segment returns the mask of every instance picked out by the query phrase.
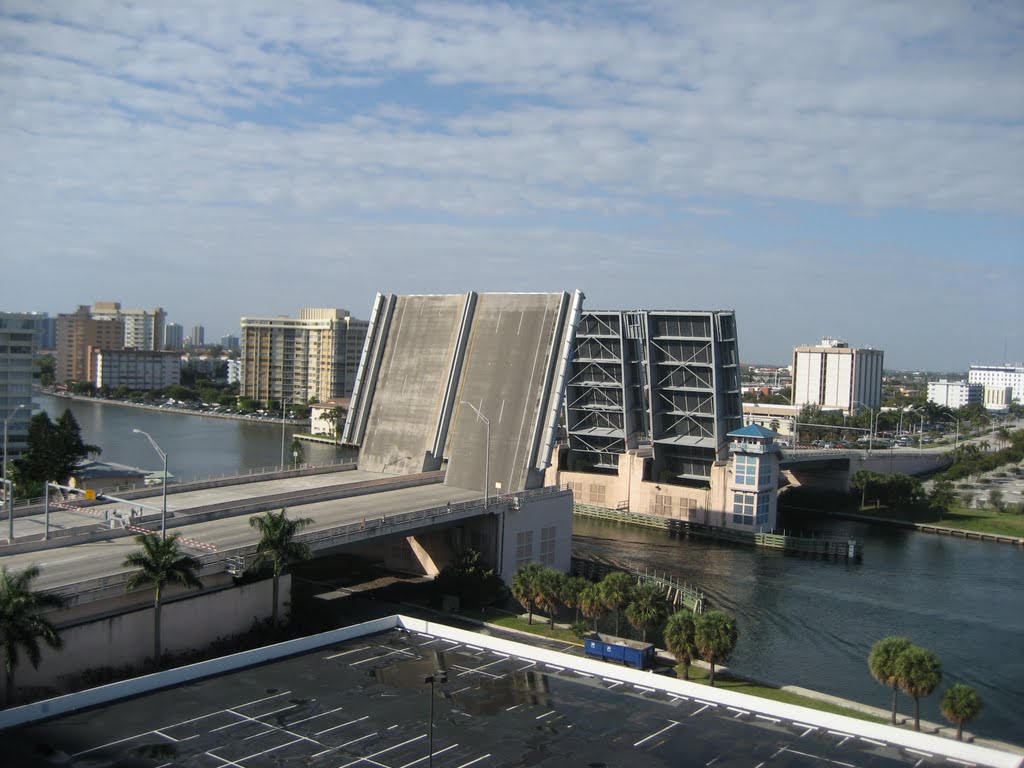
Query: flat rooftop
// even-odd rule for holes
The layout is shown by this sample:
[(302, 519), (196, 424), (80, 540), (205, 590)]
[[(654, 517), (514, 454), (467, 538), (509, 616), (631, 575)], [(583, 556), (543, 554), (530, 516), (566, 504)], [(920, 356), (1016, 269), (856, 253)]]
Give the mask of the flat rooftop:
[[(434, 687), (433, 765), (454, 768), (493, 766), (799, 766), (832, 764), (850, 767), (886, 766), (1019, 765), (1018, 757), (934, 737), (849, 720), (688, 683), (403, 617), (398, 628), (351, 637), (282, 659), (13, 728), (3, 734), (7, 764), (176, 765), (246, 768), (269, 766), (317, 766), (403, 768), (428, 765), (431, 689), (423, 677), (445, 671), (448, 680)], [(770, 714), (771, 706), (807, 716), (807, 720)], [(42, 703), (30, 706), (40, 713), (58, 710)], [(993, 757), (973, 763), (964, 757)], [(876, 737), (892, 731), (894, 741)], [(181, 671), (161, 673), (165, 681)]]

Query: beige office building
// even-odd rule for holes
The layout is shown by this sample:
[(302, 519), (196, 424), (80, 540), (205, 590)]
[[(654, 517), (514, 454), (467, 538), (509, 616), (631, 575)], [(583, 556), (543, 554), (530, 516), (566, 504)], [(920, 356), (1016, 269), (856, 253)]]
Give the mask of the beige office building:
[(285, 398), (290, 402), (303, 403), (351, 396), (368, 326), (368, 322), (355, 319), (344, 309), (303, 308), (296, 319), (285, 316), (265, 318), (241, 318), (241, 368), (240, 395), (263, 402)]
[(160, 306), (150, 310), (122, 310), (120, 302), (95, 302), (90, 313), (95, 320), (121, 320), (124, 326), (124, 340), (118, 347), (141, 350), (156, 351), (163, 350), (166, 313)]
[(120, 319), (97, 319), (93, 317), (89, 307), (82, 305), (73, 313), (58, 315), (56, 325), (56, 368), (55, 377), (56, 383), (61, 384), (76, 381), (84, 382), (91, 381), (91, 348), (120, 349), (124, 347), (124, 322)]
[(813, 405), (826, 409), (839, 409), (849, 414), (881, 408), (884, 351), (868, 348), (852, 348), (844, 341), (825, 337), (818, 346), (801, 346), (794, 349), (793, 366), (793, 387), (792, 404), (799, 407)]

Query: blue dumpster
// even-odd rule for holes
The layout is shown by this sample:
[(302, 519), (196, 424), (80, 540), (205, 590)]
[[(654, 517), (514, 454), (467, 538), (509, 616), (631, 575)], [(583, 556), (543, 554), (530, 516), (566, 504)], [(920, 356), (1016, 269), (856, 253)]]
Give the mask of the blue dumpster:
[(584, 638), (585, 654), (589, 657), (618, 663), (638, 669), (647, 669), (653, 665), (655, 657), (655, 646), (650, 643), (630, 640), (600, 633), (594, 633)]

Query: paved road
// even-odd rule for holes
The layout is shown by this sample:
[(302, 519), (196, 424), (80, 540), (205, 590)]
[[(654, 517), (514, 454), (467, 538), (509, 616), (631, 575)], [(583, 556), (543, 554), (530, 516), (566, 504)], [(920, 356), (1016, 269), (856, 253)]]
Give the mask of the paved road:
[[(285, 493), (295, 493), (393, 477), (377, 473), (351, 470), (342, 472), (303, 476), (223, 486), (218, 488), (170, 493), (168, 497), (168, 511), (171, 516), (189, 515), (206, 506)], [(155, 489), (152, 496), (126, 502), (114, 502), (87, 507), (78, 512), (55, 508), (51, 509), (50, 521), (51, 531), (95, 526), (98, 519), (129, 507), (142, 509), (148, 515), (159, 512), (161, 507), (160, 489)], [(45, 525), (43, 513), (15, 518), (15, 538), (43, 534)], [(76, 501), (71, 499), (67, 506), (76, 506)], [(2, 531), (6, 536), (6, 526)]]
[[(315, 522), (307, 531), (318, 531), (366, 519), (373, 520), (382, 516), (441, 506), (448, 502), (470, 501), (480, 495), (476, 492), (435, 485), (387, 491), (362, 496), (288, 507), (289, 515), (312, 518)], [(72, 545), (59, 548), (2, 557), (0, 563), (12, 569), (19, 569), (35, 564), (43, 570), (36, 584), (42, 590), (126, 572), (121, 564), (128, 553), (139, 548), (132, 537)], [(251, 514), (185, 525), (174, 529), (184, 537), (216, 546), (221, 551), (258, 542), (257, 532), (248, 523)], [(273, 481), (268, 488), (261, 489), (267, 494), (281, 491), (277, 484), (290, 481)], [(345, 473), (355, 481), (367, 479), (361, 475), (374, 473)], [(248, 494), (244, 498), (255, 496), (253, 485), (247, 485)], [(193, 554), (203, 554), (203, 549), (188, 549)], [(216, 489), (228, 495), (227, 489)]]

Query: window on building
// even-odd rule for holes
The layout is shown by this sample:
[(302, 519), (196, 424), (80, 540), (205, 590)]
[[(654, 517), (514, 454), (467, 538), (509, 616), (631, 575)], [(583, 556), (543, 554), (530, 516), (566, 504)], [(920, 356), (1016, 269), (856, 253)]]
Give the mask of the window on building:
[(517, 570), (523, 566), (533, 561), (532, 547), (533, 539), (533, 531), (522, 531), (517, 533), (516, 542), (516, 566)]
[(769, 511), (769, 496), (767, 493), (757, 494), (756, 515), (756, 524), (760, 526), (766, 525), (768, 523)]
[(757, 457), (740, 454), (735, 456), (734, 471), (734, 482), (738, 485), (749, 485), (753, 486), (757, 484), (758, 461)]
[(768, 493), (756, 493), (734, 492), (733, 517), (733, 523), (741, 525), (757, 525), (762, 526), (768, 523), (769, 504), (770, 498)]
[(654, 501), (654, 514), (662, 516), (671, 516), (673, 509), (673, 496), (657, 494)]
[(605, 484), (590, 484), (590, 495), (591, 503), (599, 505), (605, 504)]
[(772, 460), (765, 460), (760, 462), (758, 480), (758, 484), (761, 486), (770, 486), (774, 483), (775, 479), (772, 475)]
[(541, 528), (540, 549), (540, 564), (544, 566), (549, 566), (553, 567), (555, 563), (556, 535), (556, 526)]

